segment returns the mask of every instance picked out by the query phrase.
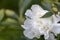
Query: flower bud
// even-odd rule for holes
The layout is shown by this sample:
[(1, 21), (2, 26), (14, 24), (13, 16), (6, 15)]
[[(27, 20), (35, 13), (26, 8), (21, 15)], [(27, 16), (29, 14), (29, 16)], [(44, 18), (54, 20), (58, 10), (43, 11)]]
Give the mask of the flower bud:
[(53, 6), (52, 11), (57, 14), (58, 12), (58, 10), (55, 6), (54, 8)]

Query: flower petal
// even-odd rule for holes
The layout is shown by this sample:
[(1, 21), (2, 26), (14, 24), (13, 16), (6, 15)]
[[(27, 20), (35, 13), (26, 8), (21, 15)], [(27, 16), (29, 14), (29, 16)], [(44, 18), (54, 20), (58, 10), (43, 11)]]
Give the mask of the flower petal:
[(42, 12), (43, 9), (41, 9), (43, 8), (36, 4), (34, 5), (32, 5), (31, 9), (33, 10), (31, 11), (38, 12), (36, 11), (40, 12), (38, 11)]
[(32, 22), (29, 18), (25, 20), (24, 25), (21, 26), (25, 29), (28, 29), (32, 27)]
[(45, 32), (47, 33), (44, 33), (44, 38), (47, 39), (49, 38), (49, 32)]
[(56, 39), (53, 34), (50, 33), (49, 38), (49, 40), (56, 40)]
[(55, 35), (60, 34), (60, 24), (54, 24), (52, 30), (52, 31)]
[(35, 37), (35, 33), (33, 31), (29, 30), (25, 30), (24, 33), (24, 34), (27, 38), (32, 39)]
[(40, 33), (38, 27), (33, 27), (24, 31), (24, 35), (29, 38), (32, 39), (35, 37), (39, 39), (41, 34)]
[(42, 17), (44, 15), (49, 11), (45, 10), (42, 10), (44, 9), (40, 6), (36, 4), (34, 6), (33, 4), (31, 8), (33, 13), (37, 15), (36, 16)]
[(25, 14), (26, 16), (31, 17), (33, 13), (32, 12), (30, 9), (28, 9)]
[(58, 20), (59, 22), (60, 20), (60, 15), (56, 15)]
[(60, 17), (57, 15), (53, 15), (53, 22), (56, 23), (60, 21)]

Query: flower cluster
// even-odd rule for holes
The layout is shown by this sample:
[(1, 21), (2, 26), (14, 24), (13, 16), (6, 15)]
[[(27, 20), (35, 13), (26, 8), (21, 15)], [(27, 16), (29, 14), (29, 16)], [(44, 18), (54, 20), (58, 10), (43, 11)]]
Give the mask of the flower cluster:
[(28, 9), (25, 14), (26, 15), (26, 19), (24, 23), (25, 24), (21, 26), (25, 29), (24, 31), (24, 35), (30, 39), (36, 38), (40, 38), (41, 35), (44, 35), (45, 40), (57, 40), (54, 38), (54, 34), (56, 37), (58, 33), (59, 35), (60, 31), (60, 23), (58, 23), (60, 20), (59, 11), (58, 14), (54, 15), (51, 16), (46, 18), (42, 18), (42, 16), (43, 16), (48, 12), (50, 12), (41, 8), (43, 7), (38, 6), (40, 5), (34, 4), (36, 5), (32, 5), (31, 9)]

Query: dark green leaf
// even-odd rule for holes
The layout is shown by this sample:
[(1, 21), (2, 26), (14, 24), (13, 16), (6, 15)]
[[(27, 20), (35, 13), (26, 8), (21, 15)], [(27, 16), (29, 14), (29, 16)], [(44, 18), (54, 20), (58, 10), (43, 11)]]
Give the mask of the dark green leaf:
[(43, 36), (42, 34), (38, 40), (46, 40), (44, 38), (44, 34)]
[(60, 21), (58, 22), (59, 24), (60, 22)]
[(52, 12), (48, 12), (43, 16), (42, 17), (42, 18), (46, 18), (52, 16), (54, 14)]

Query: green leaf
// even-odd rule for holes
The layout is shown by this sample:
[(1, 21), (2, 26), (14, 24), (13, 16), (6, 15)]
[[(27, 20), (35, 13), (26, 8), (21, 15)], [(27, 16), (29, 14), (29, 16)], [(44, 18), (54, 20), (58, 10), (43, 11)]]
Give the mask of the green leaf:
[(27, 1), (29, 0), (20, 0), (20, 5), (19, 3), (20, 8), (19, 6), (20, 10), (19, 9), (20, 13), (20, 17), (23, 13), (25, 8), (30, 4), (32, 0)]
[(21, 24), (22, 22), (23, 19), (24, 21), (24, 17), (23, 16), (24, 12), (28, 6), (29, 6), (32, 0), (20, 0), (19, 7), (19, 11), (20, 15), (19, 20)]
[(0, 26), (0, 32), (6, 28), (4, 26)]
[(11, 18), (18, 19), (18, 16), (15, 12), (15, 11), (7, 9), (6, 8), (5, 13), (6, 15)]
[(58, 22), (59, 24), (60, 22), (60, 21)]
[(52, 12), (48, 12), (43, 16), (42, 17), (42, 18), (46, 18), (52, 16), (54, 14)]
[(60, 34), (57, 35), (57, 40), (60, 40)]
[(0, 9), (0, 22), (3, 18), (4, 16), (4, 9)]
[(7, 26), (5, 25), (17, 24), (17, 21), (13, 19), (9, 18), (6, 19), (6, 20), (0, 23), (0, 25), (4, 25)]
[(42, 0), (45, 2), (51, 2), (53, 0)]
[(58, 0), (44, 0), (44, 2), (58, 2)]
[(60, 3), (55, 3), (58, 10), (59, 12), (60, 10)]
[(46, 40), (44, 38), (44, 34), (43, 36), (42, 34), (38, 40)]
[[(1, 31), (0, 32), (0, 38), (2, 38), (5, 40), (17, 40), (20, 36), (21, 38), (21, 36), (23, 33), (22, 29), (19, 25), (15, 24), (11, 24), (13, 25), (4, 26), (4, 27), (5, 28)], [(3, 27), (3, 26), (0, 26), (1, 27)], [(22, 37), (22, 39), (23, 39), (23, 38)], [(1, 39), (1, 40), (2, 40), (3, 39)]]
[(0, 36), (0, 40), (7, 40), (5, 38), (1, 37)]
[(51, 11), (51, 3), (45, 2), (41, 2), (42, 6), (45, 10), (47, 10)]

